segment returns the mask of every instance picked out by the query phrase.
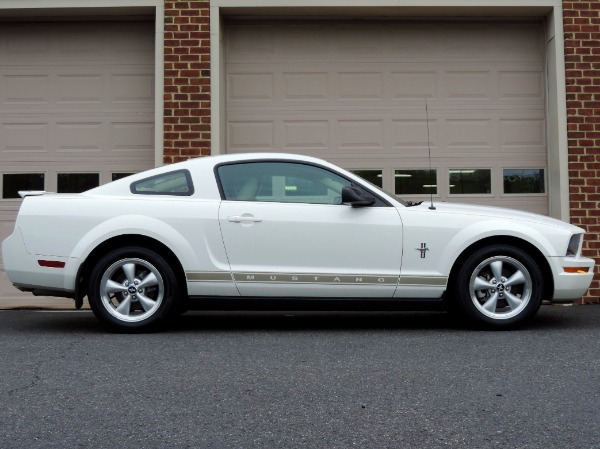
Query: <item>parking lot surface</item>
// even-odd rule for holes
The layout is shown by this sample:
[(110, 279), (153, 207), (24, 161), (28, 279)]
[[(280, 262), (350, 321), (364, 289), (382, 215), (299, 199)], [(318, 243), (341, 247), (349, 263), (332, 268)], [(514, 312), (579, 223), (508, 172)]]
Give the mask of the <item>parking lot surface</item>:
[(43, 311), (21, 310), (0, 312), (0, 380), (2, 403), (0, 410), (0, 447), (8, 448), (408, 448), (600, 448), (600, 344), (600, 306), (543, 307), (532, 324), (522, 330), (503, 332), (476, 331), (462, 327), (447, 314), (426, 312), (362, 313), (258, 312), (252, 313), (192, 312), (182, 316), (165, 332), (136, 335), (110, 333), (101, 327), (89, 311)]

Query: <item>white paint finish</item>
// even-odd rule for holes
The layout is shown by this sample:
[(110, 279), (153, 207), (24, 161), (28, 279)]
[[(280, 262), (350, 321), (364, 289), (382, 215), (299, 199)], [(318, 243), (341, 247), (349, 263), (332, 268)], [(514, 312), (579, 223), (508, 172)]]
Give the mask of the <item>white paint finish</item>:
[[(257, 273), (274, 271), (284, 274), (312, 273), (361, 274), (373, 276), (399, 276), (402, 253), (402, 232), (397, 211), (393, 208), (370, 208), (358, 209), (335, 205), (260, 203), (224, 201), (219, 212), (219, 221), (232, 271)], [(395, 283), (385, 287), (377, 284), (354, 286), (343, 294), (353, 297), (392, 297), (396, 287)], [(237, 285), (241, 295), (277, 295), (281, 293), (276, 290), (266, 289), (243, 283)], [(260, 218), (261, 222), (248, 225), (230, 222), (227, 217), (248, 214)], [(288, 296), (302, 296), (305, 285), (287, 283)], [(324, 284), (321, 289), (312, 293), (317, 296), (339, 296), (340, 292)], [(376, 224), (377, 232), (372, 231)]]
[[(274, 158), (320, 165), (350, 179), (367, 190), (371, 188), (366, 182), (324, 161), (306, 157), (266, 153), (202, 158), (136, 175), (80, 195), (47, 195), (26, 197), (17, 222), (18, 230), (2, 245), (4, 266), (12, 281), (24, 285), (72, 290), (79, 265), (96, 246), (111, 237), (128, 233), (150, 236), (166, 244), (179, 259), (186, 273), (217, 273), (219, 281), (214, 283), (190, 282), (189, 286), (195, 294), (231, 295), (234, 283), (220, 280), (228, 272), (331, 275), (400, 276), (400, 283), (394, 297), (414, 296), (435, 298), (441, 294), (440, 282), (449, 277), (451, 267), (465, 248), (483, 238), (500, 235), (524, 239), (539, 250), (549, 263), (557, 290), (557, 298), (566, 299), (580, 295), (592, 280), (594, 260), (579, 257), (565, 257), (569, 240), (573, 234), (583, 233), (581, 229), (548, 217), (504, 209), (440, 203), (434, 211), (427, 204), (406, 208), (382, 192), (377, 193), (390, 203), (389, 207), (355, 208), (345, 205), (294, 204), (220, 201), (214, 174), (215, 164)], [(133, 195), (129, 190), (130, 182), (177, 169), (190, 169), (197, 192), (189, 197)], [(364, 285), (352, 291), (327, 289), (325, 285), (310, 283), (306, 290), (295, 284), (286, 294), (295, 296), (338, 296), (341, 291), (353, 296), (389, 296), (389, 281), (384, 287), (372, 282), (373, 291)], [(254, 286), (241, 294), (266, 296), (285, 295), (283, 284), (270, 288), (271, 278), (266, 284), (245, 282)], [(38, 267), (38, 255), (67, 263), (64, 270)], [(591, 268), (587, 274), (564, 275), (563, 266)], [(250, 213), (262, 221), (237, 223), (228, 218)], [(423, 243), (428, 249), (425, 257), (420, 256)]]

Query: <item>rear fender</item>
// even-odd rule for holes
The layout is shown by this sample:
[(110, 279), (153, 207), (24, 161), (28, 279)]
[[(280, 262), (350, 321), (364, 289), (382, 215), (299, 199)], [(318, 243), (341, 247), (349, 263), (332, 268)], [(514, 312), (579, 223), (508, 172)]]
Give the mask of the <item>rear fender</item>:
[(180, 232), (163, 221), (146, 216), (129, 215), (113, 218), (103, 222), (91, 230), (78, 241), (70, 256), (83, 262), (95, 248), (104, 242), (112, 238), (128, 234), (144, 236), (159, 241), (172, 250), (183, 266), (195, 266), (198, 262), (197, 252), (183, 236)]

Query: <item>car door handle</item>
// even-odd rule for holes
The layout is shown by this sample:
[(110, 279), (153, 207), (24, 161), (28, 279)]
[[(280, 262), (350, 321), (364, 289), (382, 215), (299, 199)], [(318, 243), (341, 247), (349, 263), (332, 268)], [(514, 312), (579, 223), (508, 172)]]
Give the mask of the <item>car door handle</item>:
[(262, 219), (251, 215), (243, 215), (241, 216), (230, 216), (228, 217), (228, 221), (235, 223), (239, 223), (256, 222), (254, 223), (262, 222)]

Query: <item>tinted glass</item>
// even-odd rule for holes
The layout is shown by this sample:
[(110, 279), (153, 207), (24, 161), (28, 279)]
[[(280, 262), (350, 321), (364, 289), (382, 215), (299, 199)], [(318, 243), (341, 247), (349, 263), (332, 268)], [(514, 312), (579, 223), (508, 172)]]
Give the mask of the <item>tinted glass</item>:
[(487, 169), (449, 169), (449, 180), (450, 194), (491, 194), (491, 170)]
[(544, 169), (504, 169), (503, 174), (504, 193), (509, 194), (526, 194), (545, 193)]
[(382, 178), (383, 180), (382, 170), (351, 170), (351, 172), (373, 184), (382, 189)]
[(57, 193), (80, 193), (99, 186), (99, 173), (59, 173), (57, 176)]
[(341, 191), (343, 187), (352, 184), (348, 180), (334, 173), (319, 167), (298, 163), (274, 162), (251, 162), (237, 164), (223, 165), (218, 168), (218, 175), (224, 197), (228, 200), (243, 201), (286, 202), (320, 204), (341, 204)]
[(111, 176), (111, 181), (114, 181), (122, 179), (135, 173), (112, 173)]
[(184, 196), (193, 194), (193, 186), (190, 174), (187, 170), (179, 170), (155, 176), (135, 182), (131, 186), (132, 193), (140, 194), (159, 195), (173, 195)]
[(44, 190), (44, 185), (45, 175), (41, 173), (26, 173), (22, 174), (4, 174), (2, 182), (2, 198), (5, 199), (20, 198), (17, 191), (26, 190)]
[(437, 170), (395, 170), (394, 178), (395, 182), (395, 195), (401, 195), (428, 194), (437, 194)]

